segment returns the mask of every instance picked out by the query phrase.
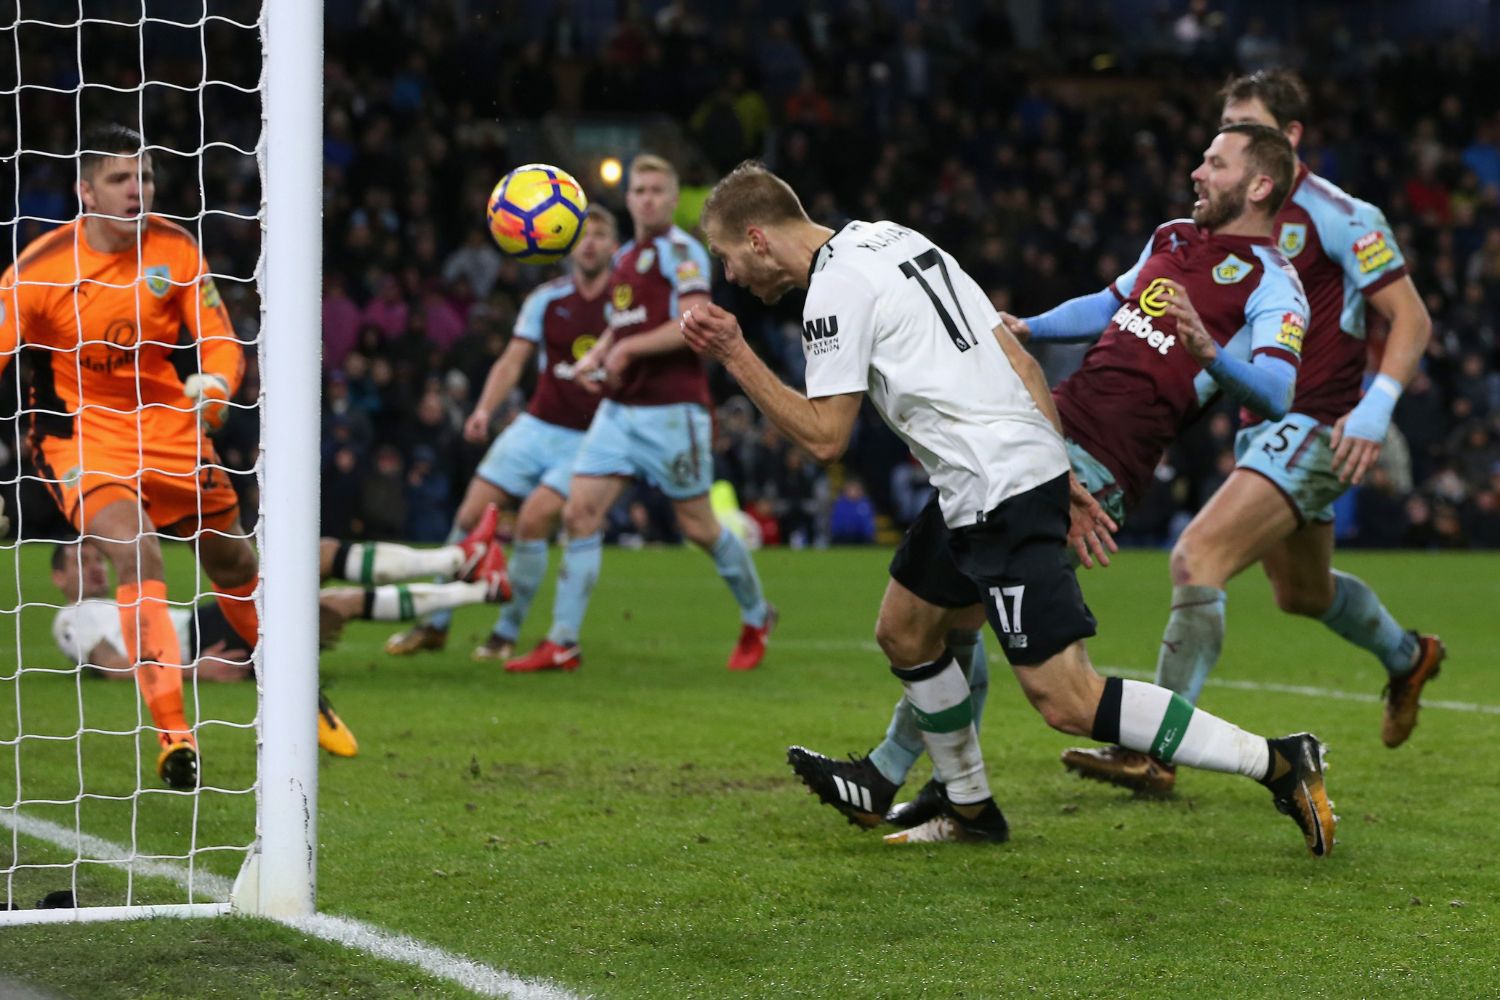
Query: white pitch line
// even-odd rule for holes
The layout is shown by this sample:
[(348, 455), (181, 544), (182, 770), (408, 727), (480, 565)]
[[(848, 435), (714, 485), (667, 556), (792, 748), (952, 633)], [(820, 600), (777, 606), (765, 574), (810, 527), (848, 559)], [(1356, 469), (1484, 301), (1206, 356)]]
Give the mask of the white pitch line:
[(199, 868), (191, 869), (178, 863), (152, 859), (132, 858), (130, 848), (47, 820), (23, 815), (8, 810), (0, 814), (0, 824), (26, 835), (75, 852), (92, 863), (100, 862), (132, 870), (136, 875), (169, 880), (191, 894), (196, 901), (222, 902), (227, 900), (232, 889), (232, 880)]
[[(1354, 692), (1308, 686), (1235, 679), (1222, 679), (1209, 677), (1205, 686), (1250, 691), (1299, 695), (1308, 697), (1376, 704), (1384, 702), (1383, 696), (1366, 692)], [(783, 648), (831, 651), (855, 651), (880, 653), (879, 645), (872, 641), (803, 639), (772, 640), (776, 645)], [(1421, 702), (1422, 709), (1435, 709), (1469, 713), (1500, 715), (1500, 705), (1433, 699), (1424, 697)], [(1150, 680), (1154, 678), (1154, 672), (1097, 665), (1098, 672), (1136, 679)]]
[(284, 919), (279, 922), (317, 937), (353, 948), (390, 961), (417, 966), (435, 977), (445, 979), (484, 996), (514, 998), (518, 1000), (583, 1000), (575, 994), (558, 985), (542, 980), (528, 980), (423, 943), (408, 936), (392, 932), (349, 918), (320, 913), (305, 917)]
[[(1292, 694), (1310, 697), (1378, 704), (1385, 700), (1382, 696), (1365, 692), (1353, 692), (1307, 686), (1245, 680), (1208, 678), (1206, 685), (1249, 691)], [(1438, 709), (1472, 713), (1500, 715), (1500, 706), (1477, 703), (1443, 700), (1435, 700), (1424, 697), (1421, 701), (1421, 709)], [(1153, 672), (1108, 667), (1109, 672), (1128, 677), (1148, 680), (1154, 677)]]
[[(550, 981), (525, 979), (484, 964), (358, 920), (327, 914), (277, 920), (303, 933), (394, 962), (415, 966), (435, 977), (447, 980), (483, 996), (519, 1000), (588, 1000)], [(163, 860), (130, 859), (130, 848), (47, 820), (5, 812), (0, 814), (0, 825), (90, 858), (132, 868), (138, 876), (166, 879), (187, 890), (191, 884), (195, 898), (213, 897), (213, 902), (226, 902), (233, 888), (231, 879)]]

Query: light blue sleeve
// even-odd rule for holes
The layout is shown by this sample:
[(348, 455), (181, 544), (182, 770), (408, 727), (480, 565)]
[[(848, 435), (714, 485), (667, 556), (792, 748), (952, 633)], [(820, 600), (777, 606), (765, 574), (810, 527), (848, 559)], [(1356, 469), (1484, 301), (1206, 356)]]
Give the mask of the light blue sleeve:
[(1120, 301), (1129, 298), (1132, 292), (1138, 274), (1152, 254), (1155, 241), (1154, 231), (1133, 266), (1114, 281), (1112, 286)]
[(1079, 296), (1034, 317), (1026, 319), (1033, 340), (1055, 342), (1078, 342), (1095, 340), (1101, 335), (1120, 303), (1111, 289), (1106, 288), (1089, 295)]
[(543, 323), (546, 307), (556, 296), (549, 293), (549, 286), (542, 285), (532, 291), (523, 302), (518, 314), (513, 330), (513, 335), (521, 339), (540, 344), (543, 339)]
[(1402, 272), (1407, 262), (1382, 211), (1374, 205), (1350, 198), (1354, 210), (1352, 216), (1333, 202), (1318, 197), (1310, 197), (1300, 203), (1312, 216), (1325, 252), (1341, 266), (1350, 283), (1357, 289), (1366, 289), (1392, 274)]
[(1277, 253), (1268, 248), (1256, 247), (1255, 252), (1263, 268), (1261, 279), (1248, 297), (1245, 308), (1245, 328), (1235, 339), (1248, 332), (1249, 361), (1237, 356), (1233, 340), (1228, 350), (1221, 348), (1205, 371), (1230, 397), (1265, 418), (1278, 420), (1288, 412), (1294, 398), (1297, 368), (1307, 321), (1307, 305), (1301, 284), (1294, 269)]
[(1263, 417), (1274, 420), (1283, 417), (1289, 411), (1295, 392), (1296, 367), (1279, 355), (1261, 354), (1248, 363), (1235, 357), (1227, 351), (1219, 350), (1213, 362), (1204, 370), (1231, 398)]
[(1291, 355), (1294, 362), (1300, 360), (1309, 313), (1305, 292), (1296, 271), (1278, 252), (1266, 247), (1257, 246), (1253, 249), (1263, 269), (1262, 277), (1248, 297), (1245, 307), (1245, 320), (1250, 332), (1249, 352), (1252, 359), (1259, 353), (1266, 351), (1279, 351)]

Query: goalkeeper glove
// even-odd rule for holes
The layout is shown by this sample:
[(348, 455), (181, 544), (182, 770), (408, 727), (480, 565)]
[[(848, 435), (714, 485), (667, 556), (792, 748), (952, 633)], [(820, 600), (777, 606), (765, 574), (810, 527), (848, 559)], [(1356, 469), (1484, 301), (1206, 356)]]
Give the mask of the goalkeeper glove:
[(200, 425), (205, 433), (212, 434), (221, 429), (227, 419), (229, 391), (227, 380), (221, 376), (209, 373), (196, 373), (189, 376), (184, 383), (184, 394), (195, 403)]
[(6, 501), (4, 496), (0, 494), (0, 538), (9, 534), (11, 525), (10, 520), (6, 512)]

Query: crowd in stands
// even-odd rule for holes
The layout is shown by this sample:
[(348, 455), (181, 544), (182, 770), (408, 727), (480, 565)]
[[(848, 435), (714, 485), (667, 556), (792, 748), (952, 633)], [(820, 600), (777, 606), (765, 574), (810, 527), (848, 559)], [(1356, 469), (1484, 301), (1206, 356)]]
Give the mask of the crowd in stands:
[[(546, 19), (469, 3), (422, 4), (329, 0), (325, 87), (323, 532), (438, 541), (483, 449), (464, 442), (459, 429), (489, 366), (503, 348), (524, 294), (553, 273), (504, 261), (484, 233), (484, 200), (498, 175), (514, 163), (512, 125), (548, 114), (671, 115), (718, 172), (757, 155), (791, 183), (818, 222), (890, 218), (919, 228), (955, 255), (1003, 309), (1025, 316), (1103, 286), (1129, 267), (1157, 223), (1186, 214), (1193, 200), (1188, 176), (1214, 132), (1224, 78), (1273, 63), (1301, 70), (1314, 101), (1301, 153), (1313, 170), (1386, 211), (1434, 322), (1422, 371), (1400, 401), (1381, 467), (1339, 505), (1339, 534), (1347, 544), (1455, 548), (1500, 545), (1500, 67), (1494, 37), (1400, 35), (1375, 19), (1355, 27), (1304, 13), (1295, 30), (1195, 0), (1159, 5), (1156, 24), (1119, 24), (1121, 4), (1045, 5), (1040, 38), (1027, 36), (1000, 1), (828, 0), (806, 3), (620, 2), (618, 17), (586, 4), (553, 3)], [(901, 443), (868, 411), (842, 464), (826, 472), (764, 424), (721, 372), (714, 373), (716, 468), (769, 545), (873, 541), (881, 524), (902, 525), (926, 502), (926, 480)], [(1233, 469), (1234, 413), (1214, 410), (1169, 455), (1123, 537), (1138, 544), (1163, 544)], [(801, 380), (800, 296), (767, 309), (719, 281), (714, 296), (739, 314), (752, 343), (794, 384)], [(671, 520), (660, 498), (641, 488), (612, 517), (611, 537), (630, 543), (671, 538)], [(1041, 353), (1054, 381), (1076, 365), (1080, 349), (1060, 346)], [(590, 194), (623, 210), (622, 193), (583, 177)], [(209, 176), (210, 195), (232, 196), (234, 177)], [(495, 428), (519, 411), (519, 392)], [(1373, 323), (1372, 358), (1384, 333)]]

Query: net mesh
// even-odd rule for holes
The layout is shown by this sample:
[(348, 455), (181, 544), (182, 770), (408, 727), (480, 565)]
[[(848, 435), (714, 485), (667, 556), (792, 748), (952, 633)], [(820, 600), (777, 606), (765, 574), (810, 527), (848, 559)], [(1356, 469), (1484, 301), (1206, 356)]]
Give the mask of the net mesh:
[[(230, 0), (0, 0), (0, 37), (9, 41), (14, 63), (0, 78), (0, 251), (12, 273), (0, 294), (0, 327), (19, 339), (0, 355), (0, 484), (14, 532), (0, 546), (0, 672), (0, 905), (12, 910), (69, 893), (80, 907), (218, 901), (255, 837), (255, 686), (209, 683), (216, 676), (241, 672), (256, 637), (235, 634), (233, 601), (254, 601), (247, 591), (217, 596), (202, 557), (228, 585), (244, 583), (245, 569), (226, 555), (252, 539), (259, 506), (259, 316), (262, 29), (260, 4)], [(157, 775), (158, 725), (137, 691), (128, 652), (146, 637), (125, 632), (146, 613), (121, 616), (118, 602), (141, 606), (140, 596), (119, 589), (114, 569), (139, 564), (148, 576), (160, 549), (180, 657), (147, 648), (140, 662), (182, 671), (185, 710), (201, 755), (201, 785), (195, 792), (167, 788)], [(155, 196), (145, 238), (111, 256), (67, 233), (85, 208), (78, 189), (89, 130), (110, 122), (139, 130), (154, 170)], [(194, 407), (175, 382), (227, 359), (243, 364), (243, 380), (227, 406), (223, 427), (205, 444)], [(100, 540), (93, 512), (138, 494), (142, 497), (133, 539)], [(81, 544), (64, 509), (81, 505), (90, 513)], [(129, 206), (95, 216), (134, 228)], [(240, 519), (223, 517), (224, 497), (238, 498)], [(225, 309), (233, 330), (214, 322)]]

